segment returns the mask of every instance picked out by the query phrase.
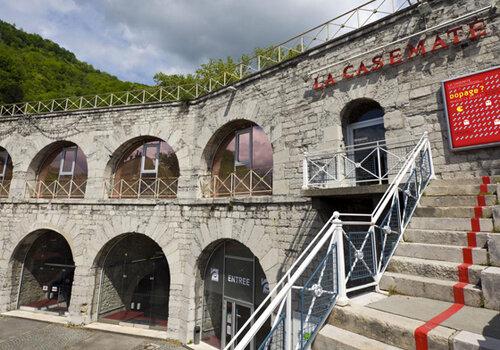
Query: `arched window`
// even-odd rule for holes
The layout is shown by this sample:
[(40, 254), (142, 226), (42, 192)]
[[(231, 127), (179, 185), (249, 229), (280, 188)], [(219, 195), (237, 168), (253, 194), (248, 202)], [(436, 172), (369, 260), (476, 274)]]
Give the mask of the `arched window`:
[[(213, 245), (205, 250), (199, 263), (199, 267), (202, 272), (204, 289), (203, 293), (202, 332), (202, 341), (222, 350), (240, 329), (269, 293), (269, 285), (265, 274), (259, 261), (247, 247), (234, 240), (224, 240)], [(269, 320), (252, 341), (249, 349), (259, 349), (263, 341), (270, 330)]]
[(101, 257), (97, 263), (100, 270), (99, 276), (97, 306), (97, 316), (100, 321), (115, 323), (121, 322), (153, 327), (158, 327), (164, 330), (168, 326), (170, 279), (170, 274), (167, 260), (160, 246), (148, 236), (138, 233), (128, 233), (115, 238), (106, 244), (101, 253)]
[(387, 157), (385, 140), (384, 115), (384, 111), (380, 105), (375, 101), (365, 98), (361, 98), (348, 103), (341, 114), (347, 153), (347, 160), (344, 169), (347, 178), (351, 177), (358, 184), (364, 184), (381, 183), (386, 181), (387, 173)]
[(264, 131), (261, 127), (254, 124), (250, 124), (234, 130), (227, 134), (220, 144), (213, 158), (212, 165), (212, 181), (209, 192), (211, 196), (252, 195), (267, 195), (272, 194), (272, 178), (273, 158), (272, 147)]
[(20, 276), (18, 291), (18, 307), (22, 307), (54, 312), (62, 315), (67, 311), (70, 303), (75, 266), (72, 253), (69, 245), (63, 236), (56, 232), (52, 231), (41, 231), (32, 234), (25, 238), (18, 249), (15, 257), (16, 261), (15, 266), (22, 266)]
[(159, 139), (151, 138), (147, 138), (135, 143), (126, 151), (116, 166), (111, 187), (110, 197), (115, 198), (175, 198), (177, 193), (177, 185), (179, 174), (179, 167), (177, 158), (172, 148), (165, 142)]
[(4, 198), (8, 197), (13, 171), (13, 166), (12, 161), (10, 156), (6, 150), (0, 147), (0, 198)]
[(85, 192), (88, 169), (85, 155), (81, 149), (74, 143), (57, 143), (44, 159), (37, 173), (36, 186), (33, 190), (32, 196), (39, 198), (84, 198)]

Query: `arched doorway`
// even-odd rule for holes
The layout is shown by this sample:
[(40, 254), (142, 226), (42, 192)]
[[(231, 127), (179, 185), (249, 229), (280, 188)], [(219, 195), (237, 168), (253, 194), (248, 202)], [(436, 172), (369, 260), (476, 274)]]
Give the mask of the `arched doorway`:
[(17, 250), (16, 259), (20, 259), (24, 255), (21, 271), (17, 301), (18, 308), (23, 308), (55, 312), (63, 315), (68, 309), (70, 302), (75, 267), (71, 250), (69, 245), (63, 236), (54, 231), (41, 231), (32, 234), (23, 240), (20, 246)]
[(238, 120), (222, 127), (214, 136), (211, 141), (212, 146), (216, 139), (218, 144), (213, 148), (208, 162), (211, 173), (210, 181), (204, 191), (204, 195), (216, 197), (247, 195), (272, 195), (273, 155), (272, 146), (267, 136), (261, 127), (250, 121)]
[[(202, 341), (220, 349), (224, 348), (225, 346), (239, 330), (265, 298), (269, 292), (269, 287), (267, 279), (259, 261), (247, 247), (235, 240), (223, 240), (206, 249), (199, 262), (199, 266), (203, 279), (203, 291), (202, 332)], [(270, 330), (270, 325), (263, 327), (260, 333), (252, 342), (250, 349), (257, 349)]]
[(146, 326), (163, 328), (167, 327), (169, 307), (170, 273), (166, 258), (158, 244), (144, 234), (130, 233), (118, 237), (107, 243), (102, 253), (98, 264), (100, 268), (98, 276), (99, 280), (97, 302), (97, 315), (99, 320), (116, 324), (125, 323), (140, 324)]
[(35, 172), (35, 183), (28, 182), (28, 186), (32, 197), (41, 198), (84, 198), (88, 173), (86, 156), (81, 149), (75, 143), (64, 141), (60, 141), (52, 144), (44, 148), (34, 159), (30, 168)]
[(13, 173), (13, 167), (12, 160), (8, 152), (4, 148), (0, 147), (0, 198), (4, 198), (8, 197)]
[(387, 158), (385, 140), (384, 111), (380, 104), (373, 100), (365, 98), (361, 98), (350, 102), (346, 105), (341, 113), (347, 156), (351, 160), (346, 166), (346, 173), (355, 179), (356, 184), (364, 184), (381, 183), (386, 180), (387, 164)]
[(113, 198), (175, 198), (177, 194), (178, 181), (179, 175), (179, 167), (178, 160), (172, 147), (167, 143), (160, 139), (152, 137), (143, 137), (129, 141), (116, 152), (122, 153), (113, 169), (112, 182), (109, 192), (109, 196)]

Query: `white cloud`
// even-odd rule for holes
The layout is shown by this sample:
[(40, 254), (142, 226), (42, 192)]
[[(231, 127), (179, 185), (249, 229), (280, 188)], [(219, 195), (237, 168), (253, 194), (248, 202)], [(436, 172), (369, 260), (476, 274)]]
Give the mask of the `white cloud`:
[(253, 48), (274, 44), (327, 20), (361, 2), (357, 0), (334, 1), (328, 0), (248, 0), (244, 1), (228, 0), (150, 0), (146, 1), (118, 0), (82, 0), (77, 2), (70, 0), (0, 0), (0, 18), (17, 25), (28, 31), (39, 33), (75, 53), (77, 57), (92, 64), (97, 68), (127, 80), (151, 83), (154, 73), (161, 71), (169, 73), (188, 73), (209, 58), (238, 57), (242, 54), (252, 52)]

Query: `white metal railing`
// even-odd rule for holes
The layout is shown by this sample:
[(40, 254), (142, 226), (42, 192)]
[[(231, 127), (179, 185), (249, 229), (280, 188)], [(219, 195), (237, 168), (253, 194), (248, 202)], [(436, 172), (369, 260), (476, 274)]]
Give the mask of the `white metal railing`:
[(332, 19), (268, 49), (261, 49), (256, 55), (245, 58), (234, 66), (234, 70), (222, 72), (216, 77), (206, 77), (203, 83), (162, 87), (156, 87), (142, 90), (63, 98), (44, 101), (28, 102), (9, 104), (0, 106), (0, 116), (19, 116), (113, 107), (191, 100), (227, 86), (269, 67), (294, 57), (306, 51), (366, 25), (410, 6), (417, 4), (420, 0), (370, 0)]
[(34, 181), (26, 181), (26, 187), (29, 197), (34, 198), (83, 198), (85, 194), (85, 191), (87, 180), (80, 180), (73, 179), (69, 180), (62, 180), (44, 181), (40, 180)]
[(392, 140), (381, 140), (377, 141), (359, 144), (345, 147), (333, 152), (305, 153), (303, 163), (303, 189), (318, 188), (330, 188), (347, 187), (365, 184), (377, 184), (388, 183), (397, 173), (406, 160), (410, 152), (412, 152), (418, 140), (406, 140), (402, 141)]
[(434, 174), (430, 144), (425, 133), (401, 165), (385, 193), (371, 214), (342, 214), (335, 212), (316, 236), (312, 240), (266, 298), (224, 349), (244, 350), (262, 330), (268, 330), (268, 335), (259, 345), (259, 349), (309, 349), (318, 331), (329, 315), (336, 303), (343, 304), (348, 302), (347, 293), (377, 285), (395, 250), (426, 186)]
[(106, 189), (107, 193), (110, 198), (175, 198), (177, 195), (178, 179), (176, 176), (171, 178), (149, 178), (112, 180), (110, 184), (106, 184)]
[(9, 194), (10, 187), (11, 181), (9, 180), (5, 180), (0, 182), (0, 198), (7, 198)]
[(211, 198), (220, 197), (245, 196), (266, 195), (272, 195), (272, 174), (273, 168), (268, 168), (270, 169), (249, 170), (239, 173), (234, 172), (225, 177), (221, 177), (217, 175), (204, 175), (200, 176), (200, 186), (203, 197)]

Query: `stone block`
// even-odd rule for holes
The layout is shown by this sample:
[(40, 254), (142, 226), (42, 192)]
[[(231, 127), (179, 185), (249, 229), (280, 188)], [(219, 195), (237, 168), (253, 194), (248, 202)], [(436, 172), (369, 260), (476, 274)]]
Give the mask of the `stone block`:
[(490, 234), (487, 240), (487, 244), (490, 264), (494, 266), (500, 267), (500, 234)]
[[(494, 231), (496, 232), (500, 232), (500, 205), (497, 205), (493, 207), (493, 213)], [(498, 192), (498, 188), (497, 191), (497, 196), (499, 195)]]
[(396, 111), (389, 112), (384, 115), (384, 125), (386, 129), (387, 130), (391, 130), (400, 129), (404, 128), (404, 118), (402, 112), (398, 110), (394, 110)]
[(481, 276), (481, 283), (484, 299), (485, 307), (489, 309), (500, 311), (500, 267), (489, 267), (482, 271)]

